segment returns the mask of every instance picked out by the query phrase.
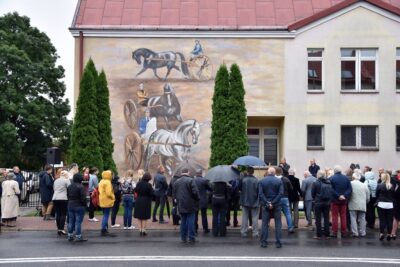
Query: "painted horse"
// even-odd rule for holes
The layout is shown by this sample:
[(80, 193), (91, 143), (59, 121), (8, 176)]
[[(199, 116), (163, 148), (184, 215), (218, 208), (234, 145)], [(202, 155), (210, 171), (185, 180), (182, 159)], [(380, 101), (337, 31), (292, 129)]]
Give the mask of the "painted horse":
[[(141, 70), (136, 74), (136, 76), (140, 75), (148, 69), (152, 69), (156, 77), (161, 80), (157, 73), (157, 69), (165, 67), (167, 68), (167, 73), (163, 80), (166, 80), (172, 69), (175, 69), (182, 72), (185, 76), (189, 77), (189, 70), (183, 54), (179, 52), (168, 51), (162, 52), (155, 52), (149, 49), (145, 48), (139, 48), (132, 53), (132, 57), (139, 65), (142, 64), (142, 58), (143, 60), (143, 66)], [(179, 56), (181, 64), (181, 70), (176, 64)]]
[(169, 159), (174, 159), (179, 162), (184, 160), (187, 156), (190, 151), (190, 149), (193, 144), (197, 144), (200, 133), (200, 123), (193, 119), (190, 119), (180, 123), (174, 131), (162, 129), (159, 129), (152, 133), (149, 139), (145, 150), (144, 157), (144, 166), (145, 170), (148, 170), (149, 164), (151, 159), (153, 155), (158, 154), (161, 158), (161, 164), (166, 167), (169, 173), (171, 173), (171, 166), (165, 162)]

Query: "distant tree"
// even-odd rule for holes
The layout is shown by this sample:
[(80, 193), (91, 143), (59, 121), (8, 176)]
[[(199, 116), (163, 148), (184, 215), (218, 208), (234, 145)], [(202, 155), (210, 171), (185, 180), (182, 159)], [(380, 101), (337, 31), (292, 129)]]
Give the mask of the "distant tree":
[(114, 174), (118, 172), (114, 161), (112, 156), (114, 149), (114, 145), (112, 142), (111, 119), (111, 114), (109, 102), (109, 93), (106, 76), (103, 69), (97, 79), (97, 123), (99, 135), (99, 139), (100, 149), (104, 166), (104, 170), (112, 170)]
[(71, 154), (71, 161), (76, 163), (80, 166), (92, 167), (95, 166), (101, 170), (103, 169), (103, 162), (100, 149), (99, 138), (97, 123), (97, 116), (96, 85), (96, 81), (93, 76), (94, 71), (96, 71), (92, 60), (90, 59), (85, 67), (80, 83), (79, 94), (75, 116), (72, 129), (71, 148), (70, 152)]
[(19, 164), (23, 168), (39, 169), (44, 163), (46, 148), (55, 145), (59, 140), (68, 146), (69, 139), (67, 135), (69, 124), (67, 117), (70, 111), (68, 100), (64, 99), (65, 93), (65, 85), (62, 80), (64, 73), (63, 67), (55, 64), (58, 57), (55, 49), (47, 35), (36, 28), (30, 25), (30, 19), (25, 16), (20, 16), (16, 13), (8, 13), (0, 18), (0, 157), (0, 165), (5, 167)]
[(230, 91), (229, 98), (230, 98), (228, 111), (229, 121), (230, 121), (229, 125), (228, 138), (231, 145), (229, 146), (230, 150), (227, 156), (231, 163), (237, 158), (248, 154), (247, 126), (247, 112), (244, 101), (245, 91), (239, 66), (236, 64), (231, 65), (229, 78), (230, 82)]
[(211, 130), (212, 128), (211, 137), (211, 148), (210, 167), (223, 164), (232, 164), (228, 160), (227, 155), (229, 152), (229, 146), (228, 141), (226, 137), (227, 132), (230, 126), (228, 121), (229, 105), (229, 73), (227, 68), (225, 64), (221, 65), (216, 75), (214, 89), (214, 94), (212, 100), (212, 121)]

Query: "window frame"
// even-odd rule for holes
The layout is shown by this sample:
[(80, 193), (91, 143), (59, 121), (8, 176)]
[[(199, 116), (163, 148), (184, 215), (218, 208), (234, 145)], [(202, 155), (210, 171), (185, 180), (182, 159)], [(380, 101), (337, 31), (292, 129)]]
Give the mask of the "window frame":
[[(279, 127), (247, 127), (247, 129), (257, 129), (259, 130), (259, 134), (247, 135), (247, 139), (258, 139), (259, 141), (259, 153), (258, 157), (265, 162), (264, 155), (264, 139), (276, 139), (277, 141), (277, 156), (276, 161), (278, 165), (279, 163), (279, 159), (280, 155), (279, 154), (280, 149), (279, 138), (280, 134)], [(276, 135), (270, 135), (264, 134), (264, 130), (269, 128), (274, 129), (276, 129), (277, 133)]]
[[(307, 150), (325, 150), (325, 132), (324, 125), (320, 124), (307, 124), (306, 127), (307, 136), (306, 137), (306, 144)], [(321, 146), (309, 146), (308, 142), (309, 136), (309, 129), (310, 125), (312, 127), (321, 127)]]
[(400, 144), (397, 143), (397, 140), (400, 139), (400, 134), (398, 134), (398, 128), (400, 132), (400, 125), (396, 125), (395, 130), (395, 139), (396, 137), (395, 141), (396, 151), (400, 151)]
[[(306, 75), (307, 81), (307, 93), (313, 93), (317, 94), (320, 93), (324, 93), (324, 76), (325, 78), (324, 71), (324, 48), (319, 48), (315, 47), (313, 48), (307, 48), (307, 77)], [(321, 89), (311, 89), (309, 88), (308, 75), (309, 68), (308, 67), (310, 61), (316, 61), (321, 62), (321, 77), (322, 75), (321, 82)], [(311, 50), (321, 50), (322, 54), (322, 56), (320, 57), (310, 57), (309, 55), (309, 51)]]
[[(345, 127), (355, 127), (356, 129), (356, 137), (355, 135), (356, 142), (356, 146), (343, 146), (342, 144), (342, 140), (340, 139), (340, 142), (341, 150), (352, 151), (379, 151), (379, 126), (377, 125), (341, 125), (340, 130), (340, 138), (343, 138), (342, 137), (342, 128)], [(376, 145), (375, 147), (369, 146), (362, 146), (362, 135), (361, 131), (362, 127), (375, 127), (375, 131)]]
[[(340, 49), (340, 92), (343, 93), (379, 93), (379, 73), (378, 58), (379, 52), (378, 48), (351, 48), (347, 47)], [(375, 61), (375, 89), (365, 89), (361, 88), (361, 61)], [(342, 61), (355, 61), (355, 89), (342, 89)], [(354, 57), (342, 56), (342, 50), (355, 50), (356, 54)], [(375, 50), (375, 57), (369, 56), (361, 56), (362, 50)]]
[[(397, 72), (398, 74), (397, 67), (397, 66), (398, 61), (400, 65), (400, 47), (398, 47), (396, 48), (396, 52), (395, 69), (395, 88), (397, 93), (400, 93), (400, 86), (398, 89), (397, 84)], [(400, 68), (399, 70), (399, 76), (400, 74)]]

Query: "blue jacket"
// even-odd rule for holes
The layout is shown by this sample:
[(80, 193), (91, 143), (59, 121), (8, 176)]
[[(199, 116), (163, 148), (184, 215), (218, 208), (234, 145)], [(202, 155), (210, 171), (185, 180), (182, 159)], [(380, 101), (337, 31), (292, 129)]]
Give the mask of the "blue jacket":
[(310, 165), (309, 168), (310, 169), (308, 169), (312, 176), (317, 177), (317, 172), (321, 169), (319, 168), (321, 167), (316, 164), (312, 165)]
[(14, 171), (15, 177), (15, 181), (17, 181), (19, 186), (19, 189), (22, 190), (23, 183), (25, 180), (24, 176), (20, 173), (15, 173)]
[(277, 178), (277, 177), (270, 175), (269, 175), (265, 177), (259, 182), (259, 194), (260, 200), (264, 205), (268, 203), (269, 201), (274, 206), (279, 206), (280, 204), (281, 198), (283, 194), (283, 185), (282, 180)]
[(53, 179), (47, 172), (43, 171), (40, 173), (39, 174), (39, 185), (40, 189), (41, 201), (43, 203), (47, 203), (51, 201), (52, 201), (53, 194), (54, 192), (53, 185), (54, 181)]
[(351, 183), (347, 177), (340, 173), (335, 173), (334, 175), (330, 177), (331, 184), (333, 189), (333, 201), (338, 200), (338, 199), (340, 195), (344, 195), (347, 201), (351, 195), (352, 191)]
[(154, 195), (158, 197), (166, 196), (168, 188), (168, 184), (167, 183), (166, 178), (163, 174), (159, 173), (157, 173), (154, 178), (154, 183), (155, 187), (154, 191)]

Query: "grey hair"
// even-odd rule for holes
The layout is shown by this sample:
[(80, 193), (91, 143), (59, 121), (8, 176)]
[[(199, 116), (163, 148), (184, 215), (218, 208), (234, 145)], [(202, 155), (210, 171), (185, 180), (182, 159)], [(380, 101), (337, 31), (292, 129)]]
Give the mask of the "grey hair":
[(316, 176), (318, 177), (315, 177), (319, 179), (324, 178), (322, 179), (326, 178), (326, 175), (324, 171), (320, 170), (318, 171)]
[(341, 173), (342, 171), (342, 167), (339, 165), (335, 165), (334, 168), (334, 173), (336, 174), (337, 173)]
[(7, 175), (6, 180), (15, 180), (16, 176), (13, 172), (9, 172)]
[(295, 170), (292, 168), (291, 167), (288, 171), (289, 175), (295, 175)]
[(353, 179), (356, 180), (360, 180), (361, 176), (361, 174), (357, 172), (354, 172), (352, 176)]

